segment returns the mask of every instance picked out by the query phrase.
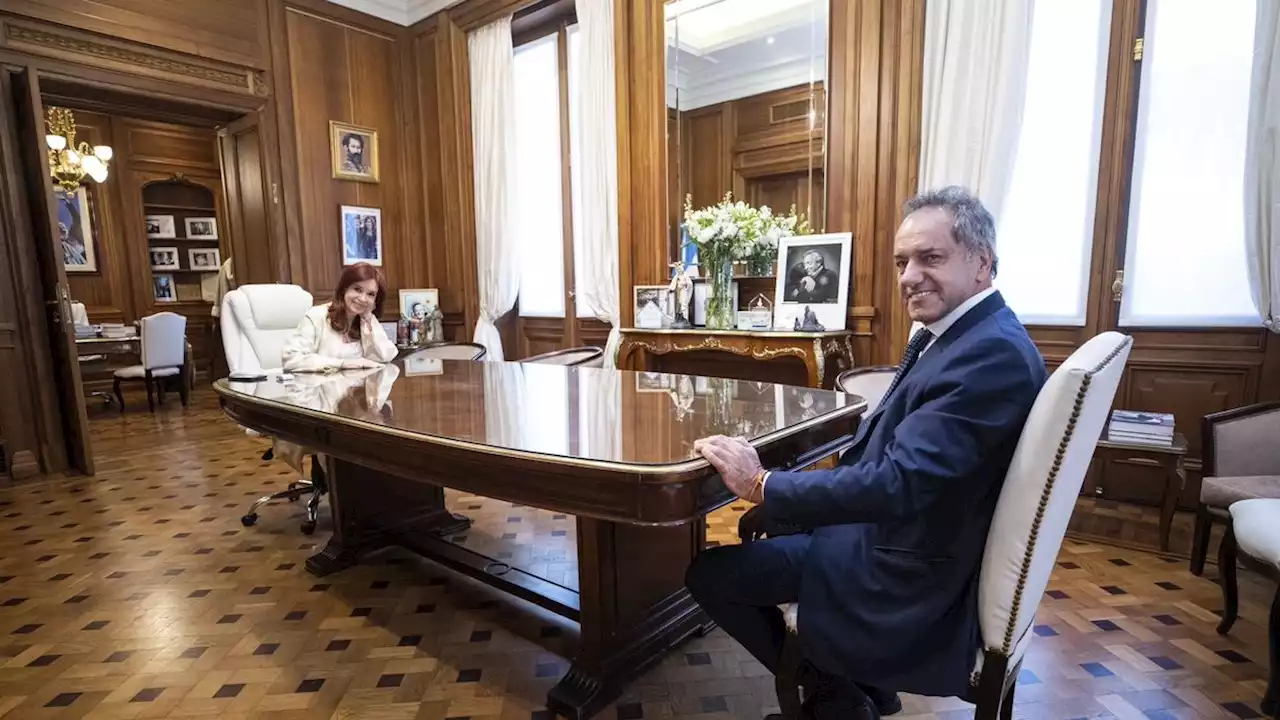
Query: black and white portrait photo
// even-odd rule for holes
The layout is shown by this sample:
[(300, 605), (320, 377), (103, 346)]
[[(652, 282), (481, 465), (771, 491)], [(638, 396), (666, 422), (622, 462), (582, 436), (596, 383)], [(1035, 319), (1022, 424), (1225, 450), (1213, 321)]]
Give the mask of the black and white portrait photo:
[(220, 251), (216, 248), (193, 248), (188, 250), (189, 263), (190, 269), (195, 270), (213, 272), (218, 270), (221, 264)]
[(216, 218), (212, 217), (193, 217), (185, 219), (186, 238), (193, 240), (213, 240), (218, 238)]
[(341, 224), (343, 255), (343, 265), (350, 265), (365, 262), (378, 266), (383, 264), (381, 213), (380, 209), (350, 206), (341, 206)]
[(810, 304), (837, 303), (839, 294), (839, 270), (841, 258), (841, 247), (829, 245), (796, 245), (789, 248), (784, 266), (786, 270), (783, 301)]
[(333, 176), (338, 179), (345, 179), (372, 182), (378, 182), (377, 134), (376, 130), (330, 121), (330, 136), (333, 170)]
[(670, 292), (667, 286), (634, 286), (634, 313), (636, 328), (657, 329), (669, 327), (671, 321), (670, 312)]
[(815, 330), (819, 325), (826, 330), (843, 330), (846, 326), (852, 256), (852, 235), (848, 233), (801, 235), (782, 238), (778, 246), (778, 261), (779, 271), (776, 279), (773, 329), (796, 330), (798, 325), (807, 330)]
[(154, 247), (149, 249), (151, 265), (151, 269), (156, 270), (175, 270), (180, 269), (179, 252), (177, 247)]
[(145, 215), (146, 234), (149, 239), (172, 239), (176, 237), (174, 216), (170, 215)]

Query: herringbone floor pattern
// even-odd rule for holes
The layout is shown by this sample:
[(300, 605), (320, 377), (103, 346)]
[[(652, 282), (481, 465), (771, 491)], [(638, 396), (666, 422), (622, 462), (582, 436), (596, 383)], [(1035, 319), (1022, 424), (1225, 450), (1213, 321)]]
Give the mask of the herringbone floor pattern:
[[(529, 720), (546, 717), (544, 695), (566, 669), (575, 628), (405, 555), (388, 552), (371, 563), (319, 581), (301, 567), (328, 531), (324, 521), (314, 537), (300, 535), (301, 506), (269, 507), (256, 528), (242, 528), (238, 520), (249, 500), (290, 480), (284, 465), (259, 461), (264, 442), (247, 437), (220, 415), (210, 394), (202, 391), (185, 413), (174, 401), (154, 416), (140, 411), (102, 413), (92, 423), (99, 474), (91, 479), (63, 479), (0, 490), (0, 718), (316, 718)], [(1216, 584), (1187, 574), (1184, 562), (1100, 544), (1068, 541), (1042, 606), (1018, 692), (1018, 717), (1045, 720), (1076, 718), (1255, 718), (1265, 683), (1265, 611), (1271, 588), (1245, 574), (1241, 620), (1229, 638), (1214, 633), (1220, 599)], [(776, 707), (771, 677), (727, 636), (718, 631), (686, 644), (635, 684), (602, 718), (757, 718)], [(477, 522), (460, 542), (574, 587), (574, 519), (455, 493), (450, 504)], [(972, 711), (956, 699), (905, 697), (904, 720), (966, 718)], [(733, 543), (740, 507), (730, 507), (708, 519), (711, 540)]]

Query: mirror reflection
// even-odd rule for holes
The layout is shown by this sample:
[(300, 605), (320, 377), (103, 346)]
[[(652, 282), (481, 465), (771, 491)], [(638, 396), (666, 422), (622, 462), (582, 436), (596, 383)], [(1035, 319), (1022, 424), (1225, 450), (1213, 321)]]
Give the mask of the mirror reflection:
[(673, 0), (666, 4), (666, 47), (670, 253), (672, 259), (691, 260), (682, 253), (682, 226), (687, 202), (694, 210), (718, 204), (727, 194), (756, 208), (768, 205), (775, 214), (786, 213), (793, 207), (808, 220), (811, 232), (825, 231), (825, 91), (828, 39), (828, 0)]

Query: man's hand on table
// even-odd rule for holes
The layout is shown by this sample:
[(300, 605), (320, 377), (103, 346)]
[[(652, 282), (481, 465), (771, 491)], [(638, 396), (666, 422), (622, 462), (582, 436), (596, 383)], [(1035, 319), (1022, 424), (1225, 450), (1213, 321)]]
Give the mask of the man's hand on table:
[(695, 441), (694, 449), (706, 458), (717, 471), (728, 489), (740, 498), (755, 503), (763, 502), (763, 484), (765, 473), (756, 450), (742, 437), (713, 436)]

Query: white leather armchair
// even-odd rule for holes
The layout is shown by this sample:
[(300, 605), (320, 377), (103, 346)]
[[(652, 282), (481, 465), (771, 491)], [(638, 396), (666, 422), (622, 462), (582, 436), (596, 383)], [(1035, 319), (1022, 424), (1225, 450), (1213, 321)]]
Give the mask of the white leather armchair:
[[(219, 317), (228, 369), (232, 373), (279, 373), (283, 367), (282, 350), (313, 303), (312, 295), (300, 286), (280, 284), (251, 284), (241, 286), (224, 296)], [(302, 526), (303, 532), (309, 534), (314, 531), (319, 498), (325, 489), (321, 471), (313, 457), (311, 480), (300, 479), (289, 484), (286, 490), (262, 496), (254, 502), (241, 520), (246, 527), (256, 524), (258, 508), (276, 499), (296, 500), (308, 494), (307, 519)], [(274, 458), (274, 446), (262, 455), (264, 461)]]
[(279, 284), (249, 284), (228, 292), (223, 298), (220, 321), (226, 359), (230, 373), (279, 372), (283, 365), (282, 352), (285, 343), (293, 334), (305, 314), (313, 305), (312, 295), (300, 286)]

